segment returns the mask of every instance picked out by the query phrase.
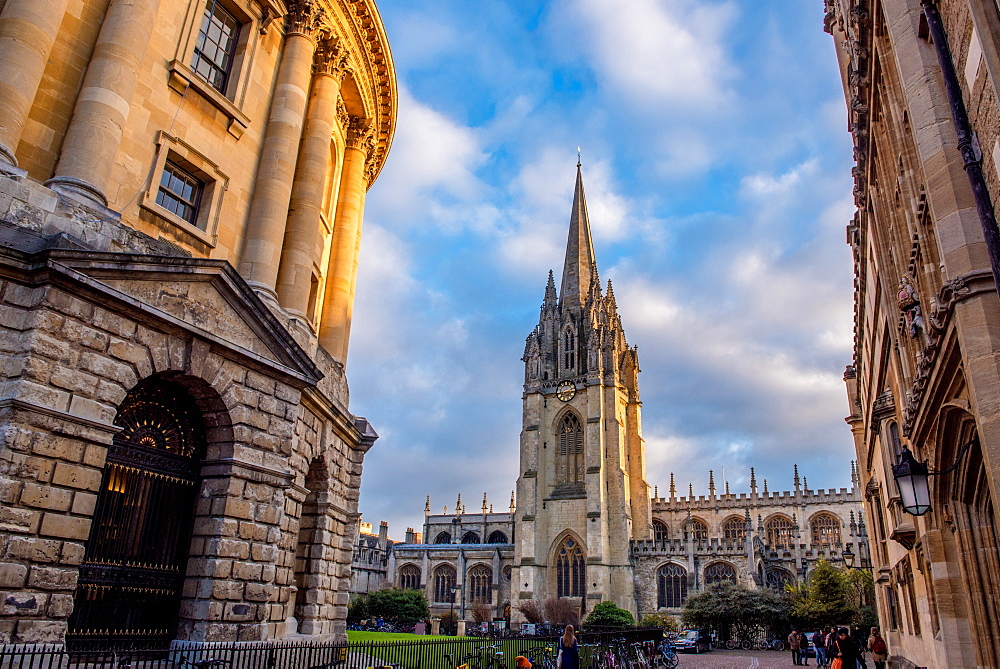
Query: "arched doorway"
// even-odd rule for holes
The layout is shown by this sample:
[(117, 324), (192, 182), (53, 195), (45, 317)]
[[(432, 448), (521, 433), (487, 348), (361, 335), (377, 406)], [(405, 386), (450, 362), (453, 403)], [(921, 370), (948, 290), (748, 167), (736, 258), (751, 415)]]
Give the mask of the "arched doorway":
[(68, 623), (67, 642), (73, 646), (127, 644), (138, 641), (165, 642), (173, 638), (177, 629), (179, 608), (198, 487), (200, 462), (204, 456), (206, 440), (202, 413), (183, 385), (155, 376), (141, 382), (123, 399), (114, 422), (121, 429), (109, 450), (78, 582), (73, 613)]

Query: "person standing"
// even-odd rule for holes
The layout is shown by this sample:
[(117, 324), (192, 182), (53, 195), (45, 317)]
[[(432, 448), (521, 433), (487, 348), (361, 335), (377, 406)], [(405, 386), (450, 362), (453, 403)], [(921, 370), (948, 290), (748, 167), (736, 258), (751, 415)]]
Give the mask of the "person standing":
[(801, 662), (801, 655), (800, 651), (801, 647), (801, 642), (798, 630), (792, 629), (790, 634), (788, 635), (787, 642), (792, 654), (793, 664), (796, 666), (800, 666)]
[(826, 642), (826, 632), (820, 627), (812, 636), (812, 641), (816, 654), (816, 664), (818, 668), (826, 665), (826, 654), (825, 650)]
[(868, 650), (872, 652), (872, 658), (876, 669), (886, 669), (886, 664), (888, 656), (888, 649), (885, 641), (880, 634), (877, 627), (872, 627), (867, 646)]
[(808, 666), (808, 649), (809, 641), (807, 636), (804, 631), (800, 631), (798, 635), (799, 636), (800, 650), (800, 659), (803, 666)]
[(579, 650), (577, 641), (575, 637), (574, 629), (573, 625), (566, 625), (563, 636), (559, 639), (557, 661), (557, 669), (579, 669)]
[(858, 645), (850, 638), (848, 628), (842, 627), (838, 629), (836, 639), (833, 641), (832, 646), (828, 646), (828, 652), (832, 658), (841, 660), (842, 665), (842, 669), (856, 669), (860, 655)]
[(854, 625), (851, 635), (853, 640), (858, 648), (858, 654), (857, 665), (858, 669), (867, 669), (867, 665), (865, 657), (865, 653), (867, 648), (867, 635), (860, 625)]

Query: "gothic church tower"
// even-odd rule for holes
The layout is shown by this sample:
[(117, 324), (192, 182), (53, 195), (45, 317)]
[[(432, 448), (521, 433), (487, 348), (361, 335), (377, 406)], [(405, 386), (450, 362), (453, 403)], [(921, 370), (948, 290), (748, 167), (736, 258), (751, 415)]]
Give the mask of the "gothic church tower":
[(525, 373), (517, 503), (514, 590), (518, 599), (576, 598), (585, 613), (602, 600), (612, 600), (619, 606), (636, 613), (632, 566), (629, 559), (629, 539), (649, 539), (651, 531), (650, 496), (646, 480), (639, 397), (637, 349), (628, 347), (610, 281), (602, 292), (591, 236), (581, 170), (579, 163), (559, 294), (550, 271), (538, 324), (527, 338), (524, 355)]

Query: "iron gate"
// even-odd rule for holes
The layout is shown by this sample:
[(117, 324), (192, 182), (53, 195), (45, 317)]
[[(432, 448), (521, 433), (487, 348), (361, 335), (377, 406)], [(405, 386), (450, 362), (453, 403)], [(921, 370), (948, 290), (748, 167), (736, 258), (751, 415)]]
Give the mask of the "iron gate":
[(69, 621), (67, 642), (78, 648), (99, 645), (170, 641), (175, 633), (198, 484), (198, 468), (204, 449), (204, 429), (199, 410), (182, 386), (158, 378), (139, 385), (124, 400), (114, 423), (122, 428), (110, 448), (77, 587), (74, 611)]

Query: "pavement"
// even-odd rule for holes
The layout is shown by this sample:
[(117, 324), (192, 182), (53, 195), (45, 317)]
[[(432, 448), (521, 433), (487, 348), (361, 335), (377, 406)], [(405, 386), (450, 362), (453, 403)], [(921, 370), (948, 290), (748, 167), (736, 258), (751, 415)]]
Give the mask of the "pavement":
[[(677, 669), (765, 669), (794, 667), (791, 651), (770, 651), (714, 650), (709, 652), (700, 654), (679, 654), (680, 662)], [(809, 667), (816, 668), (815, 660), (810, 658)]]

